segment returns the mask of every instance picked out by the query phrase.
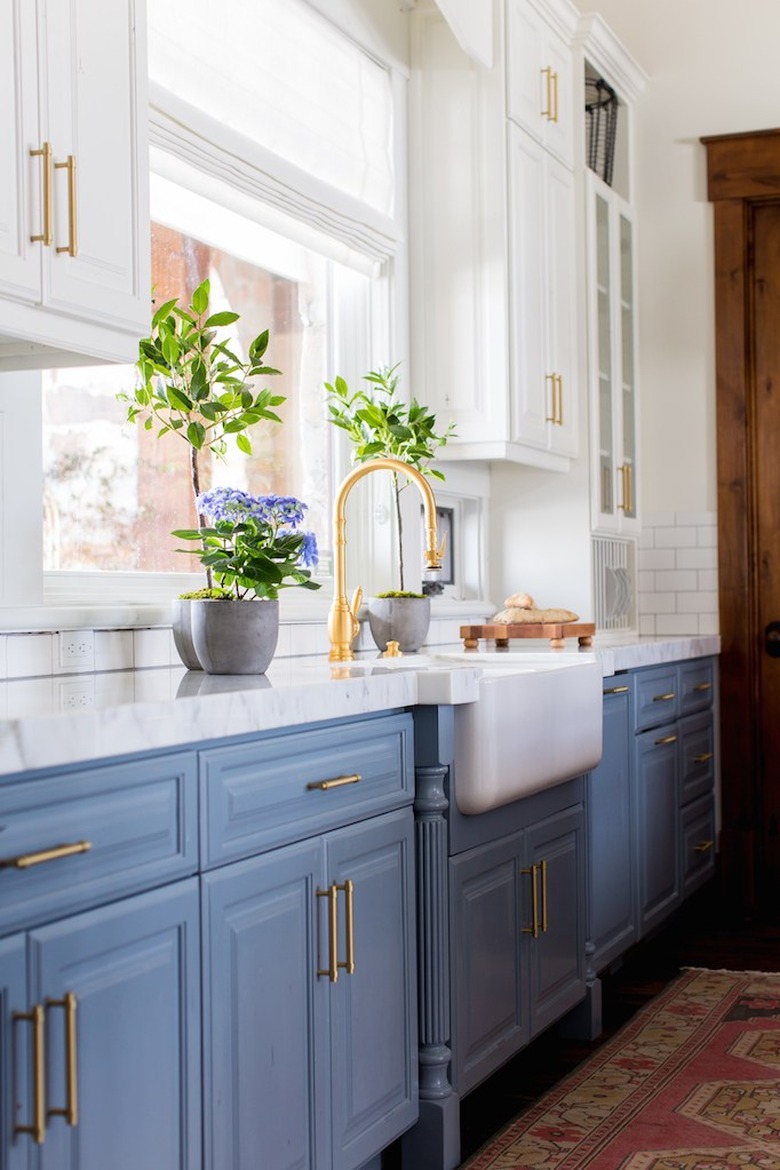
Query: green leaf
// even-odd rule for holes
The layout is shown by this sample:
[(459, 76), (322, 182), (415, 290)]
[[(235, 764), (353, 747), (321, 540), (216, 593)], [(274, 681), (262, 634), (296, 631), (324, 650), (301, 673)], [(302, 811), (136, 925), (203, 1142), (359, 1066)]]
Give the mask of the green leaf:
[(191, 421), (187, 428), (186, 436), (189, 443), (198, 450), (202, 448), (205, 436), (205, 429), (202, 424), (196, 421)]
[(236, 436), (236, 443), (238, 448), (247, 455), (252, 455), (252, 446), (249, 438), (244, 431)]
[(194, 291), (192, 297), (192, 308), (198, 317), (202, 316), (207, 310), (210, 290), (210, 282), (206, 278)]
[(168, 402), (172, 408), (188, 413), (193, 410), (193, 402), (184, 392), (171, 385), (168, 388), (167, 398)]
[(219, 326), (225, 326), (231, 324), (239, 319), (239, 314), (233, 311), (226, 310), (210, 315), (204, 323), (204, 328), (208, 329)]
[(169, 316), (174, 307), (177, 303), (177, 299), (173, 298), (165, 303), (156, 310), (152, 319), (152, 329), (156, 328), (160, 321)]

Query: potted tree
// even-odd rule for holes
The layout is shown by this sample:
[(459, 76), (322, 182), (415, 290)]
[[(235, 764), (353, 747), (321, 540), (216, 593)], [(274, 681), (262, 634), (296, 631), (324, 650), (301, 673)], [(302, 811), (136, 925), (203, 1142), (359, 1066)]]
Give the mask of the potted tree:
[[(409, 464), (425, 475), (443, 481), (445, 477), (440, 470), (430, 465), (436, 451), (445, 445), (455, 429), (451, 423), (442, 434), (436, 432), (436, 416), (413, 396), (407, 403), (398, 394), (400, 362), (392, 366), (370, 371), (363, 379), (369, 386), (352, 392), (342, 377), (325, 384), (330, 421), (346, 433), (352, 444), (351, 456), (353, 463), (364, 463), (379, 457), (392, 457)], [(392, 491), (395, 519), (395, 556), (398, 586), (368, 599), (369, 625), (378, 648), (384, 650), (389, 641), (397, 642), (401, 651), (413, 652), (423, 646), (430, 622), (430, 597), (406, 589), (403, 543), (403, 519), (401, 496), (411, 481), (392, 471)]]
[[(240, 319), (234, 311), (209, 312), (210, 281), (205, 280), (193, 291), (189, 305), (183, 307), (176, 298), (167, 301), (154, 312), (150, 336), (139, 341), (138, 383), (133, 393), (120, 393), (117, 398), (127, 406), (127, 419), (162, 437), (171, 433), (188, 445), (194, 519), (200, 528), (208, 526), (208, 517), (197, 509), (202, 490), (202, 455), (209, 451), (215, 458), (224, 458), (231, 435), (240, 451), (252, 454), (250, 428), (261, 421), (282, 422), (275, 409), (286, 399), (266, 388), (255, 391), (252, 380), (281, 373), (264, 361), (270, 335), (266, 329), (251, 341), (246, 360), (236, 355), (224, 330)], [(172, 623), (174, 641), (183, 663), (190, 669), (201, 669), (190, 634), (190, 601), (194, 598), (222, 594), (222, 590), (213, 588), (211, 565), (206, 564), (206, 589), (184, 594), (173, 602)]]

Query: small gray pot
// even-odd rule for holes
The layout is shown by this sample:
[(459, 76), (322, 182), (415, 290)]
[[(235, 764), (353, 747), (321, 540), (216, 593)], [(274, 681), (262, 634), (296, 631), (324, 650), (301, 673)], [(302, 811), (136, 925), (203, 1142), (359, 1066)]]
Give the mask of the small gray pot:
[(369, 597), (368, 602), (369, 624), (374, 641), (380, 650), (384, 651), (389, 641), (398, 641), (400, 651), (406, 653), (416, 652), (425, 643), (430, 623), (430, 597), (394, 598)]
[(192, 639), (191, 624), (191, 609), (192, 599), (178, 598), (173, 600), (171, 610), (171, 621), (173, 637), (176, 649), (184, 666), (191, 671), (201, 671), (202, 667), (195, 651)]
[(192, 599), (191, 604), (191, 621), (193, 646), (202, 669), (211, 674), (263, 674), (271, 663), (277, 645), (279, 629), (279, 601), (260, 600)]

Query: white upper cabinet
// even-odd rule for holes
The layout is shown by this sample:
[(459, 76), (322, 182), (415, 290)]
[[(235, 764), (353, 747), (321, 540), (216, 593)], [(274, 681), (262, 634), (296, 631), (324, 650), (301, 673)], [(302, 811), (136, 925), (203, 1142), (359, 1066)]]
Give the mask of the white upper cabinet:
[(0, 0), (0, 86), (9, 115), (0, 129), (0, 163), (5, 177), (0, 192), (0, 368), (136, 359), (138, 338), (148, 332), (151, 312), (149, 241), (145, 18), (144, 0), (36, 0)]
[[(577, 279), (574, 176), (560, 141), (538, 117), (533, 133), (507, 112), (507, 94), (526, 87), (513, 77), (528, 70), (525, 44), (517, 61), (513, 42), (506, 38), (502, 5), (497, 6), (496, 35), (501, 48), (491, 69), (477, 64), (464, 52), (437, 10), (423, 7), (413, 15), (413, 79), (410, 102), (412, 175), (411, 199), (412, 359), (415, 390), (445, 422), (454, 422), (458, 430), (443, 454), (448, 459), (510, 460), (550, 470), (567, 471), (578, 450)], [(552, 109), (572, 134), (570, 67), (565, 84), (551, 82)], [(516, 31), (527, 7), (534, 19), (539, 15), (530, 0), (509, 0)], [(538, 35), (533, 44), (537, 82), (542, 75), (536, 52), (545, 41)], [(566, 3), (554, 4), (571, 17), (570, 34), (576, 25), (576, 11)], [(557, 29), (548, 29), (550, 43), (561, 49)]]
[[(507, 0), (506, 13), (507, 95), (507, 114), (569, 168), (574, 166), (575, 124), (580, 128), (581, 120), (574, 107), (572, 53), (569, 43), (571, 24), (568, 8), (550, 2), (538, 3), (533, 0)], [(564, 31), (559, 35), (558, 26)]]

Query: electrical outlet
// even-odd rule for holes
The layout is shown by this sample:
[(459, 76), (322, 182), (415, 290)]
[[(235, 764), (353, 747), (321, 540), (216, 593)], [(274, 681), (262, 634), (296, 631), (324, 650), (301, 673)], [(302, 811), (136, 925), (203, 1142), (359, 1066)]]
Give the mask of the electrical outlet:
[(93, 679), (84, 680), (63, 682), (60, 686), (60, 707), (61, 711), (76, 710), (81, 710), (94, 707), (95, 697)]
[(60, 632), (58, 636), (59, 642), (59, 661), (60, 669), (67, 672), (78, 671), (94, 671), (94, 634), (92, 630), (70, 630)]

